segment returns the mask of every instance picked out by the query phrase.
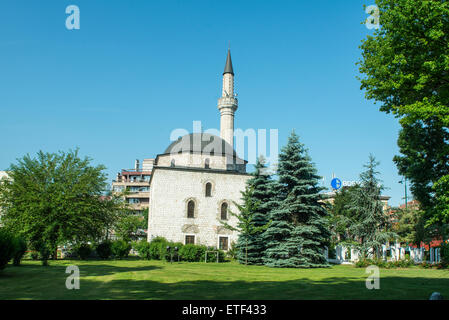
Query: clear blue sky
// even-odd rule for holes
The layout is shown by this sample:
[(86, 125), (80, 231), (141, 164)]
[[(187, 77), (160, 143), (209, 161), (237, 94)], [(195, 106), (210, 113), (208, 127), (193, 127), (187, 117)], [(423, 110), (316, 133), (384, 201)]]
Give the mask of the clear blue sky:
[[(392, 159), (399, 152), (396, 143), (399, 127), (396, 119), (377, 110), (379, 106), (365, 99), (357, 79), (358, 69), (355, 64), (361, 55), (359, 45), (361, 40), (373, 31), (361, 24), (367, 17), (362, 4), (373, 5), (373, 0), (319, 1), (156, 1), (50, 0), (42, 1), (2, 0), (0, 8), (0, 169), (6, 169), (16, 158), (42, 150), (52, 152), (78, 147), (82, 153), (107, 166), (111, 180), (120, 169), (132, 167), (135, 159), (154, 157), (166, 149), (172, 129), (184, 128), (192, 132), (192, 121), (201, 120), (205, 129), (219, 127), (219, 115), (216, 105), (221, 92), (221, 77), (225, 62), (227, 46), (230, 40), (239, 102), (235, 124), (238, 128), (279, 129), (279, 145), (283, 146), (293, 128), (299, 135), (328, 186), (333, 172), (343, 180), (356, 180), (371, 152), (381, 163), (379, 169), (392, 205), (401, 204), (404, 191)], [(81, 29), (68, 31), (65, 26), (65, 8), (72, 4), (78, 5), (81, 15)]]

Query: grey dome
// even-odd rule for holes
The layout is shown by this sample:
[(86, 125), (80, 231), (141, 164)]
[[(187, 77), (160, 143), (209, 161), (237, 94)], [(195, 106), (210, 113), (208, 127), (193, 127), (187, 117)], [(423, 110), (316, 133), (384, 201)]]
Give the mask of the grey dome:
[(164, 153), (167, 154), (190, 153), (198, 153), (212, 155), (228, 155), (233, 157), (237, 157), (236, 153), (232, 146), (220, 137), (211, 134), (203, 133), (192, 133), (179, 138), (168, 146)]

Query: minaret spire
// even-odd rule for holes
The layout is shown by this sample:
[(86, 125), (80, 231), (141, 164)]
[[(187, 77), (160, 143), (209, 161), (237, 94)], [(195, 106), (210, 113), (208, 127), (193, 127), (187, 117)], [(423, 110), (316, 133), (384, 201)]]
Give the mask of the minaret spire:
[(228, 52), (225, 67), (223, 75), (224, 74), (229, 73), (233, 75), (234, 75), (233, 69), (231, 56), (230, 49), (228, 49)]
[(223, 80), (222, 97), (218, 99), (218, 108), (220, 112), (220, 137), (233, 147), (234, 133), (234, 114), (238, 106), (238, 102), (234, 94), (234, 74), (231, 57), (230, 48), (228, 50), (225, 67), (223, 74)]

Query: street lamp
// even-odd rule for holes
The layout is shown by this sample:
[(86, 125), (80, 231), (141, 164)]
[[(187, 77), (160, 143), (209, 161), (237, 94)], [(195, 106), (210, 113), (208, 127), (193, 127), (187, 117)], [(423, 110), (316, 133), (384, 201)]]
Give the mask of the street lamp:
[(173, 254), (171, 250), (170, 251), (171, 247), (169, 246), (166, 247), (167, 251), (168, 253), (169, 251), (170, 257), (170, 263), (174, 262), (173, 261)]

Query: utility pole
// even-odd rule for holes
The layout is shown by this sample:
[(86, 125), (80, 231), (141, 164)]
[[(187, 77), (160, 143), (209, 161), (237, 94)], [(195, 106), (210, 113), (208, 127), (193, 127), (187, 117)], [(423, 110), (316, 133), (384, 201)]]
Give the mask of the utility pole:
[(406, 183), (407, 179), (404, 175), (404, 179), (400, 181), (399, 182), (399, 183), (404, 184), (405, 202), (405, 208), (406, 210), (408, 206), (407, 191), (407, 185)]

